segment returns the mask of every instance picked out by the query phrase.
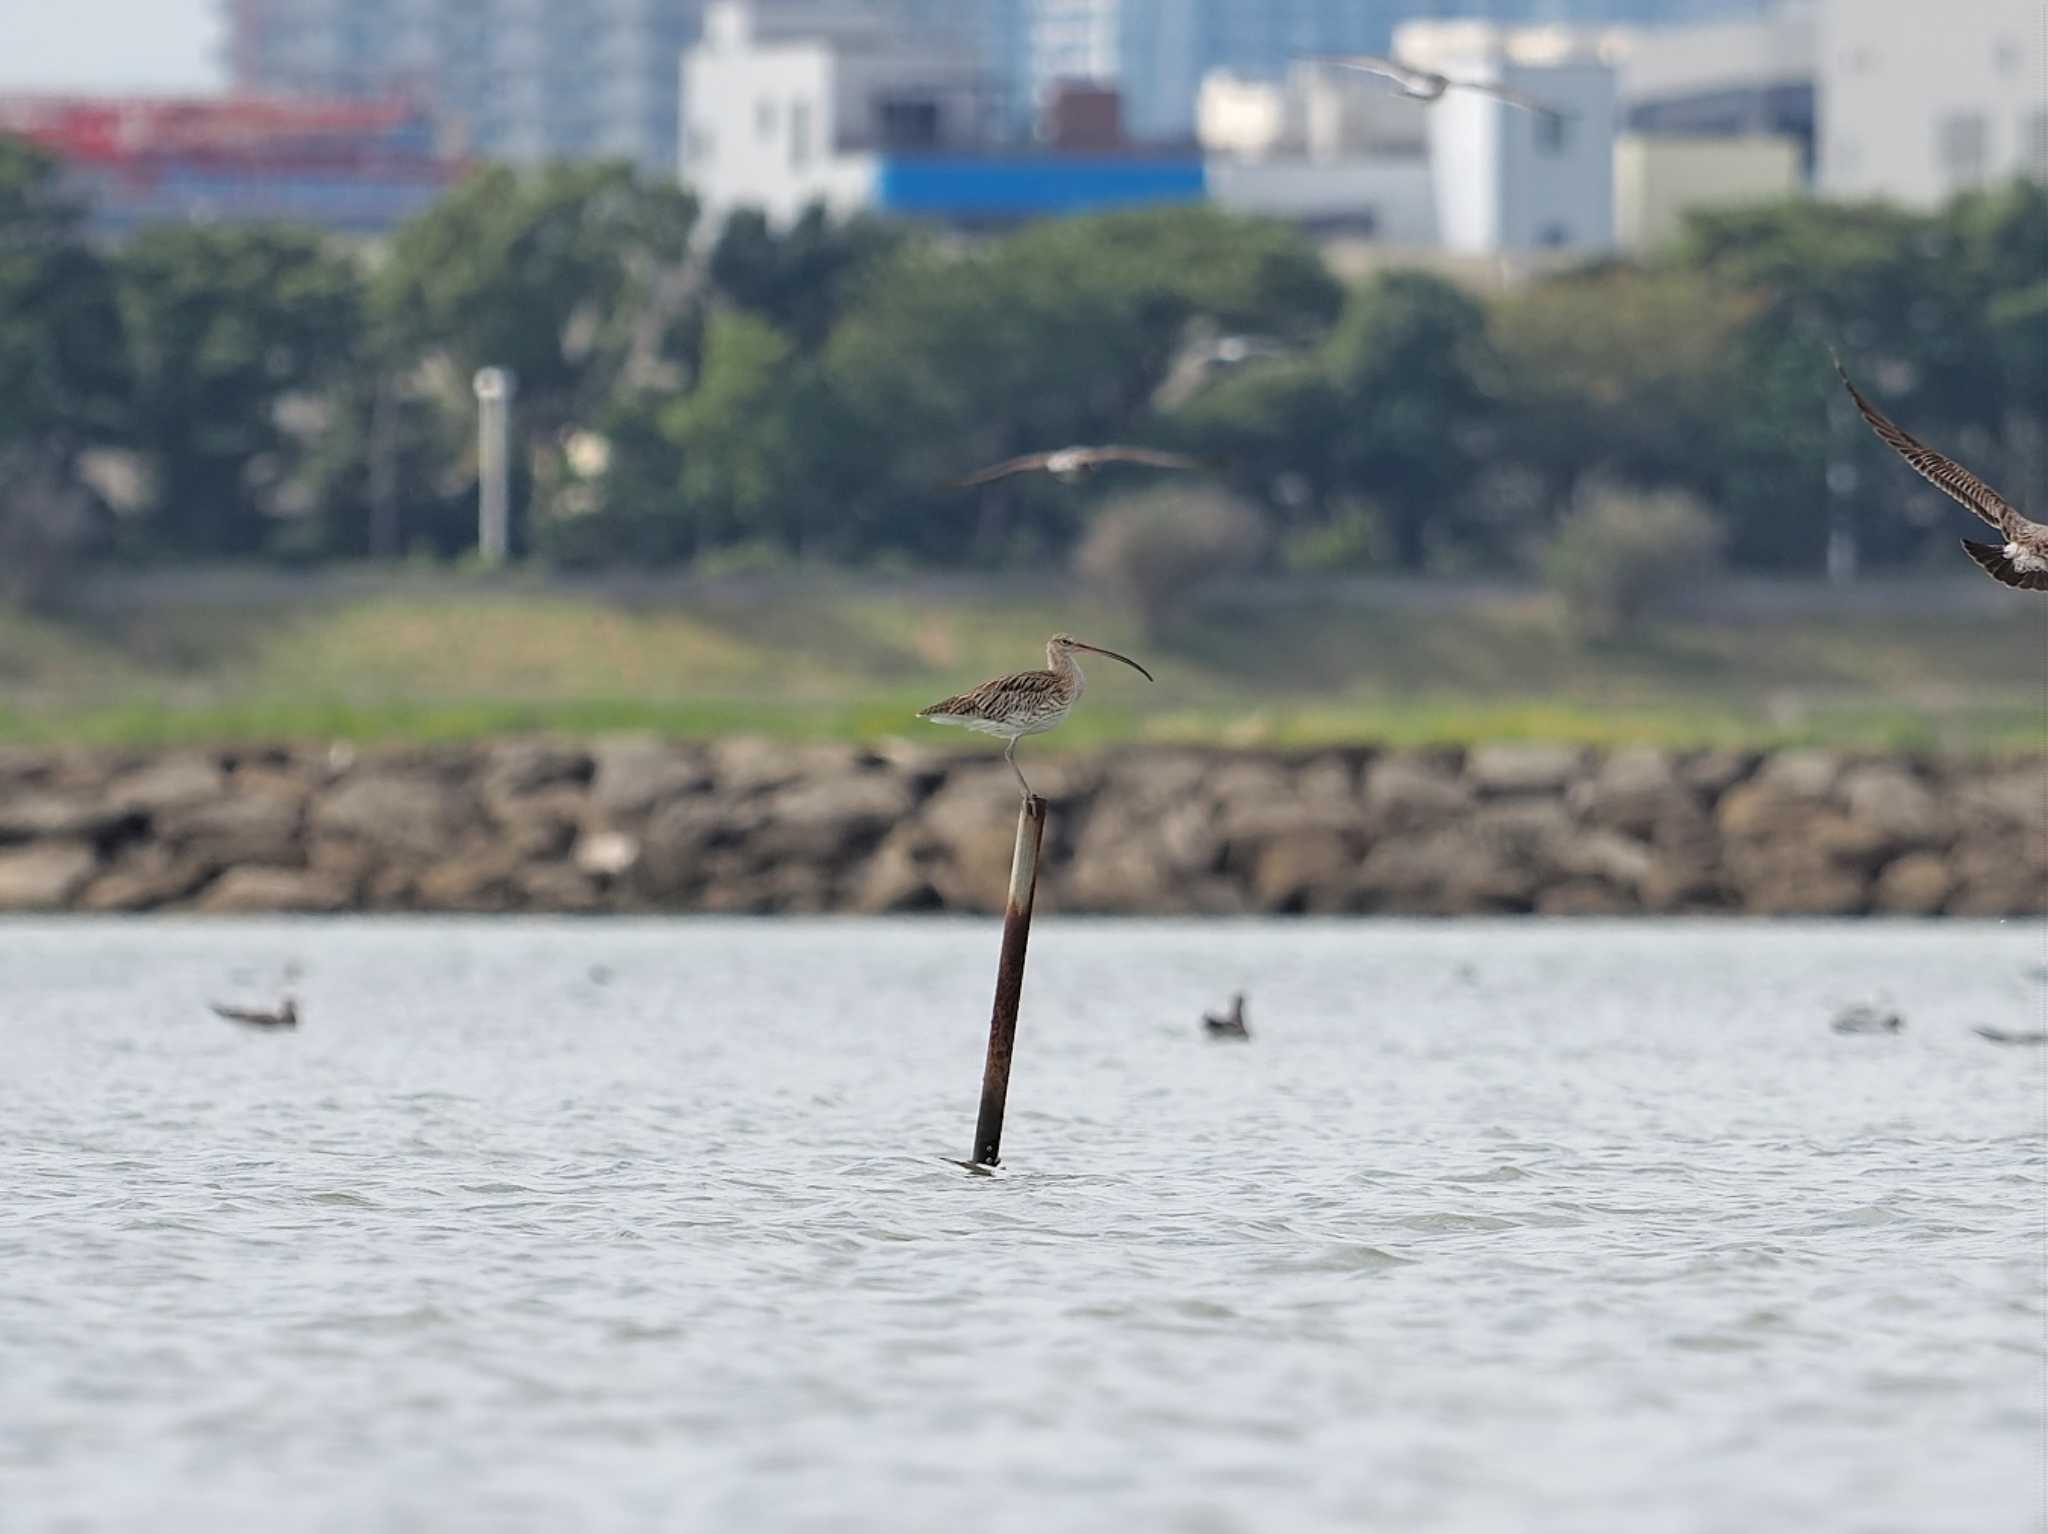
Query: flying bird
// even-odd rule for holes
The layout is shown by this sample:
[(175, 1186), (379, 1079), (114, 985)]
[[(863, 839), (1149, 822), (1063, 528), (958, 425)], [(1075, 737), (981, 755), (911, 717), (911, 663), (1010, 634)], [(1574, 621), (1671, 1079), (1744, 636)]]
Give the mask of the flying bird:
[(2048, 591), (2048, 526), (2028, 519), (2002, 496), (1962, 466), (1931, 449), (1894, 424), (1855, 387), (1837, 357), (1834, 367), (1859, 411), (1878, 437), (1927, 481), (1999, 531), (2004, 539), (2003, 545), (1961, 540), (1967, 555), (1998, 582), (2017, 589)]
[(1224, 1016), (1205, 1014), (1203, 1019), (1204, 1029), (1208, 1037), (1220, 1039), (1249, 1039), (1249, 1034), (1244, 1015), (1244, 993), (1234, 993), (1229, 1013)]
[(1086, 446), (1078, 445), (1045, 452), (1016, 456), (951, 482), (949, 488), (964, 488), (988, 483), (1022, 473), (1042, 470), (1065, 485), (1079, 482), (1107, 464), (1120, 462), (1158, 468), (1189, 470), (1201, 467), (1198, 461), (1185, 455), (1149, 448), (1119, 445)]
[(1062, 633), (1054, 635), (1047, 643), (1047, 668), (997, 677), (965, 692), (919, 710), (916, 716), (939, 724), (956, 725), (1009, 740), (1004, 755), (1028, 800), (1033, 794), (1015, 759), (1016, 745), (1023, 736), (1046, 732), (1060, 724), (1084, 691), (1085, 679), (1072, 653), (1080, 649), (1116, 659), (1153, 681), (1152, 674), (1136, 661), (1114, 651), (1087, 644)]
[(1383, 57), (1364, 55), (1324, 60), (1337, 67), (1378, 76), (1394, 82), (1400, 94), (1425, 102), (1439, 101), (1450, 89), (1468, 90), (1493, 97), (1508, 105), (1562, 122), (1567, 114), (1558, 108), (1504, 86), (1488, 82), (1455, 79), (1436, 72), (1407, 65)]
[(294, 999), (287, 996), (275, 1011), (239, 1008), (209, 1002), (210, 1009), (221, 1018), (250, 1027), (270, 1029), (292, 1029), (297, 1027), (299, 1019)]

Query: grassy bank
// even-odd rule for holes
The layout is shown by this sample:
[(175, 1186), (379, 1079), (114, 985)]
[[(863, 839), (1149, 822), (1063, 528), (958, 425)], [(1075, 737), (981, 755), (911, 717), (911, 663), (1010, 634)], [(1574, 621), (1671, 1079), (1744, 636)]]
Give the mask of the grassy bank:
[(1155, 688), (1105, 662), (1061, 739), (1072, 746), (1140, 738), (1287, 744), (1366, 738), (1410, 742), (1532, 737), (1681, 744), (1803, 741), (1989, 749), (2041, 745), (2048, 728), (2048, 607), (1975, 582), (1842, 593), (1735, 587), (1629, 637), (1590, 643), (1575, 636), (1547, 596), (1474, 587), (1263, 583), (1215, 593), (1165, 633), (1144, 636), (1098, 599), (1061, 581), (886, 579), (822, 573), (715, 582), (638, 580), (574, 583), (356, 571), (304, 576), (211, 571), (122, 577), (96, 586), (62, 619), (0, 615), (0, 740), (120, 744), (271, 739), (459, 739), (524, 728), (589, 733), (641, 728), (688, 736), (747, 731), (787, 737), (966, 741), (911, 720), (915, 707), (988, 675), (1037, 663), (1045, 636), (1060, 627), (1138, 655), (1160, 676)]

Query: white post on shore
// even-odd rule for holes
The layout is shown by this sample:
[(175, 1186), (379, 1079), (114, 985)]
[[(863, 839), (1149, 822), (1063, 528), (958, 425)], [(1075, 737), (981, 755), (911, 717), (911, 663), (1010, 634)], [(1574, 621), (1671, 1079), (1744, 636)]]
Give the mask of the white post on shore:
[(473, 383), (479, 406), (479, 517), (478, 550), (481, 563), (487, 567), (504, 565), (509, 553), (509, 411), (516, 384), (509, 369), (487, 367), (476, 372)]

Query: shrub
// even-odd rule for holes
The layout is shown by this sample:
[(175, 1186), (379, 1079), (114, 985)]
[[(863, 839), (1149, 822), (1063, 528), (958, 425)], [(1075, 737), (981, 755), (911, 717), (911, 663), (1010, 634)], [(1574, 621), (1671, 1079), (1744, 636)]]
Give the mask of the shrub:
[(61, 605), (67, 584), (85, 558), (105, 539), (105, 516), (94, 495), (79, 482), (59, 453), (19, 443), (0, 448), (0, 602), (32, 609), (49, 609)]
[(1200, 585), (1223, 576), (1247, 571), (1257, 564), (1265, 548), (1264, 526), (1256, 513), (1239, 500), (1216, 488), (1165, 485), (1113, 501), (1098, 513), (1076, 554), (1076, 567), (1083, 576), (1134, 608), (1149, 633), (1158, 633)]
[(1581, 484), (1571, 506), (1542, 552), (1542, 568), (1548, 584), (1564, 601), (1573, 624), (1594, 633), (1630, 626), (1667, 598), (1718, 569), (1725, 534), (1718, 520), (1690, 496), (1678, 490), (1640, 491), (1601, 480)]

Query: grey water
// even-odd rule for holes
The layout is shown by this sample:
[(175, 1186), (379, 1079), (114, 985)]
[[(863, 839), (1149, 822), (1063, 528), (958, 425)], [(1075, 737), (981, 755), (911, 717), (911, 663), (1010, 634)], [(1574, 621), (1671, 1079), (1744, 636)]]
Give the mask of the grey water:
[[(2048, 925), (2031, 924), (1141, 923), (1042, 920), (1034, 934), (1001, 1171), (966, 1173), (997, 937), (990, 922), (13, 922), (0, 934), (0, 1530), (910, 1530), (1893, 1531), (1992, 1534), (2043, 1528), (2048, 1354), (2048, 1051), (1992, 1046), (1970, 1027), (2040, 1028), (2048, 1010)], [(208, 1015), (207, 1000), (271, 1003), (290, 989), (305, 1017), (296, 1034), (241, 1031)], [(1902, 1011), (1900, 1036), (1834, 1035), (1831, 1012), (1858, 1001)], [(1207, 1041), (1198, 1019), (1245, 989), (1251, 1041)]]

